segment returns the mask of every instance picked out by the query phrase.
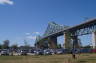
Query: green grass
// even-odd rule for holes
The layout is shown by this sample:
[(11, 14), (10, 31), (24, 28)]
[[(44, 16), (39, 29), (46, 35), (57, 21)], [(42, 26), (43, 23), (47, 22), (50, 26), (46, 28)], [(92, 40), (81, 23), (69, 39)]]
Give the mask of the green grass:
[(90, 54), (92, 53), (88, 54), (79, 54), (81, 55), (77, 54), (76, 57), (78, 58), (74, 59), (73, 59), (71, 54), (59, 55), (52, 55), (38, 56), (0, 56), (0, 63), (96, 63), (96, 54)]

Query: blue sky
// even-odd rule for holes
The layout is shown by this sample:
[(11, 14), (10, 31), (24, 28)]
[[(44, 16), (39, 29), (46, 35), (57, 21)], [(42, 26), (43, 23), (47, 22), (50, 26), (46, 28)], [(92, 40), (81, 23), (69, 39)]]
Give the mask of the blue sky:
[[(18, 45), (22, 45), (24, 44), (23, 41), (25, 39), (29, 42), (27, 43), (33, 46), (34, 44), (34, 40), (36, 35), (40, 34), (41, 35), (43, 34), (47, 26), (48, 22), (53, 21), (59, 24), (67, 25), (72, 26), (77, 25), (75, 24), (79, 24), (85, 21), (86, 20), (85, 17), (92, 18), (96, 17), (96, 1), (94, 0), (0, 0), (0, 42), (2, 45), (2, 41), (8, 39), (10, 40), (11, 44), (11, 45), (15, 43), (20, 44)], [(83, 44), (89, 44), (85, 41), (89, 40), (87, 38), (91, 36), (89, 36), (84, 38), (87, 40), (82, 39), (84, 40), (81, 41), (85, 43)], [(60, 44), (62, 41), (62, 39), (59, 39)]]

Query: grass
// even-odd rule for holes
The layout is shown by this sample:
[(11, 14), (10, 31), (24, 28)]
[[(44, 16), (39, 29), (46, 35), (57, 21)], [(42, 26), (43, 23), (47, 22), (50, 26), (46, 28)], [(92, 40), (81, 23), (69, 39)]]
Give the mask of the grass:
[(81, 55), (77, 54), (76, 57), (78, 58), (74, 59), (73, 59), (71, 54), (59, 55), (52, 55), (38, 56), (0, 56), (0, 63), (96, 63), (96, 54), (90, 54), (92, 53), (88, 54), (79, 54)]

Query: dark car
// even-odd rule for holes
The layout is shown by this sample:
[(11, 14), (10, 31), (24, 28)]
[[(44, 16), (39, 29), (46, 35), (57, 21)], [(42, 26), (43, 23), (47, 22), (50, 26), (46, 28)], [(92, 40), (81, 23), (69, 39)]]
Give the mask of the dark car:
[(35, 55), (43, 55), (43, 53), (44, 53), (42, 49), (37, 49), (39, 50), (34, 50)]
[(27, 55), (28, 51), (26, 50), (20, 50), (18, 51), (19, 55)]
[(34, 51), (36, 50), (32, 49), (29, 49), (27, 55), (35, 55)]

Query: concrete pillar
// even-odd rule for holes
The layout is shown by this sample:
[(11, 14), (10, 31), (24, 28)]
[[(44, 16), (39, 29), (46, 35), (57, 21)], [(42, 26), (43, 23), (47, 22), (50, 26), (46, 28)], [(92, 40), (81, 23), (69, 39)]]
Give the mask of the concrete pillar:
[(67, 33), (64, 33), (64, 48), (68, 48), (68, 40)]
[(96, 31), (94, 32), (92, 32), (92, 46), (94, 50), (96, 47)]
[(49, 44), (49, 48), (55, 49), (56, 47), (57, 49), (57, 37), (50, 37), (48, 38)]
[(68, 48), (66, 49), (72, 48), (71, 39), (70, 35), (68, 33), (64, 33), (64, 48)]
[(79, 48), (78, 37), (77, 36), (73, 36), (72, 39), (73, 44), (73, 48)]

